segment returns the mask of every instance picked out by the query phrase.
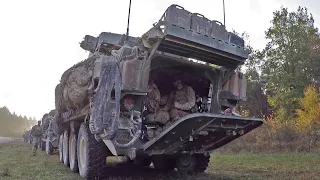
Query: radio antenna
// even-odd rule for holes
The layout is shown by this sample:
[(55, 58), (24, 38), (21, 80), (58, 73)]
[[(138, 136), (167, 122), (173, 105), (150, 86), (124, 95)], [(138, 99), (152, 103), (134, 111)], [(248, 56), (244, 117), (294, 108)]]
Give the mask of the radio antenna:
[(224, 27), (225, 25), (225, 1), (223, 0), (223, 9), (224, 23)]
[(130, 0), (129, 5), (128, 19), (127, 24), (126, 38), (127, 41), (129, 34), (129, 28), (130, 18), (131, 4), (131, 0)]

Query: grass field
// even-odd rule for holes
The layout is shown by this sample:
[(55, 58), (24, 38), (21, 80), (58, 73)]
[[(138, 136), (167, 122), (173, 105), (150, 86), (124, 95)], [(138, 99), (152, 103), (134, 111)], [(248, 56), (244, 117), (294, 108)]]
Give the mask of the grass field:
[[(122, 166), (116, 167), (113, 161), (113, 165), (108, 167), (109, 180), (139, 180), (147, 179), (158, 180), (162, 179), (199, 180), (217, 180), (224, 179), (229, 180), (238, 179), (242, 180), (246, 179), (304, 179), (309, 180), (320, 179), (320, 155), (310, 154), (266, 154), (262, 155), (244, 154), (231, 155), (213, 153), (210, 165), (205, 174), (194, 176), (186, 176), (173, 172), (169, 174), (162, 174), (156, 171), (152, 168), (146, 168), (140, 169), (132, 166), (128, 167)], [(53, 155), (49, 156), (39, 149), (36, 156), (31, 156), (31, 145), (16, 140), (15, 142), (0, 144), (0, 180), (7, 180), (17, 179), (26, 180), (55, 180), (72, 179), (74, 180), (81, 179), (79, 175), (71, 172), (68, 167), (60, 163), (58, 155)]]

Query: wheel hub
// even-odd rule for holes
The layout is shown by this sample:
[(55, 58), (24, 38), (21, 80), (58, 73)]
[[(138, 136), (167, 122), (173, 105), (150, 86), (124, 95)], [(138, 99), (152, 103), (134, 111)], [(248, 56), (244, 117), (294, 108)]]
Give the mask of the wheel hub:
[(192, 162), (192, 156), (190, 155), (181, 155), (177, 160), (177, 164), (178, 164), (183, 167), (185, 167), (189, 166)]

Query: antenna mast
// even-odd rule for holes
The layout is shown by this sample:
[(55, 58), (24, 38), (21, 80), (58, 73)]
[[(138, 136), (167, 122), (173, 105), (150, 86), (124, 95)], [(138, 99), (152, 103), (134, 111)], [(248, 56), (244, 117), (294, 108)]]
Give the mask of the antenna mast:
[(129, 34), (129, 28), (130, 18), (131, 4), (131, 0), (130, 0), (129, 5), (128, 19), (127, 24), (126, 38), (127, 41)]
[(223, 9), (224, 23), (224, 27), (225, 25), (225, 1), (223, 0)]

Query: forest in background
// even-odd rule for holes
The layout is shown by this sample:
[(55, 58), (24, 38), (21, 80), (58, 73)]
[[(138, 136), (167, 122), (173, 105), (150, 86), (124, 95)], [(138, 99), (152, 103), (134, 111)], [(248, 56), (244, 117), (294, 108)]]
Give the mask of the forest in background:
[(23, 133), (28, 130), (34, 125), (37, 124), (37, 120), (34, 118), (29, 118), (25, 116), (17, 115), (13, 112), (13, 113), (9, 111), (10, 110), (6, 107), (2, 107), (1, 109), (0, 107), (0, 136), (15, 137), (22, 137)]
[(248, 44), (250, 37), (245, 33), (239, 34), (245, 38), (247, 43), (246, 47), (251, 53), (248, 60), (241, 69), (245, 69), (244, 72), (248, 81), (247, 97), (247, 101), (238, 103), (237, 110), (242, 116), (262, 118), (266, 121), (263, 126), (258, 128), (250, 133), (221, 149), (222, 152), (229, 151), (238, 152), (245, 151), (266, 152), (273, 151), (316, 152), (320, 152), (320, 96), (319, 92), (320, 84), (320, 38), (318, 30), (314, 24), (314, 19), (311, 13), (304, 7), (298, 7), (295, 11), (291, 12), (286, 8), (282, 7), (274, 12), (270, 27), (265, 32), (265, 37), (268, 42), (263, 50), (256, 50)]
[[(220, 150), (223, 152), (230, 151), (234, 152), (249, 151), (263, 152), (272, 151), (320, 152), (320, 95), (319, 91), (320, 85), (320, 36), (318, 30), (314, 24), (314, 19), (311, 13), (304, 7), (300, 7), (291, 12), (286, 8), (282, 7), (274, 12), (271, 21), (270, 27), (265, 31), (265, 37), (268, 42), (262, 50), (257, 50), (250, 46), (250, 36), (245, 32), (239, 35), (245, 39), (247, 49), (251, 52), (249, 58), (243, 66), (239, 68), (246, 75), (248, 88), (247, 89), (247, 101), (239, 103), (236, 110), (244, 117), (250, 117), (263, 118), (266, 122), (260, 127), (241, 138), (229, 144)], [(19, 135), (36, 123), (36, 120), (11, 114), (7, 108), (0, 108), (0, 135), (4, 136)]]

